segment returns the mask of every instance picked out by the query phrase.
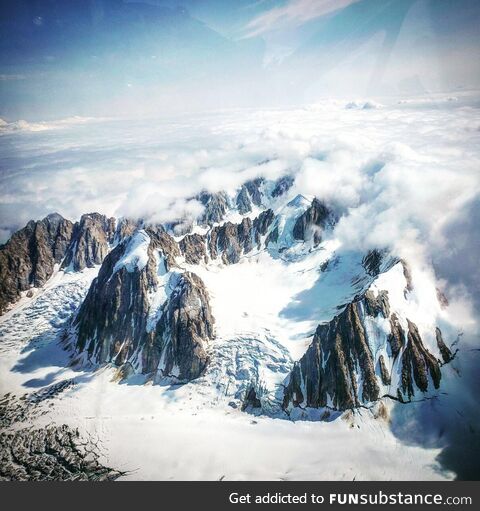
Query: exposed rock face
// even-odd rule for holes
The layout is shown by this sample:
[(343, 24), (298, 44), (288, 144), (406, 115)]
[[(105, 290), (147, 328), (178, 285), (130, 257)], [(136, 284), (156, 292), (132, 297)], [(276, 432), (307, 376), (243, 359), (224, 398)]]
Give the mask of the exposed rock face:
[(428, 375), (432, 379), (434, 387), (438, 390), (440, 383), (441, 375), (439, 362), (424, 346), (416, 325), (407, 319), (408, 325), (407, 344), (403, 353), (402, 358), (401, 388), (404, 395), (409, 399), (415, 395), (414, 384), (423, 392), (426, 392), (428, 388)]
[(179, 247), (175, 240), (169, 235), (161, 225), (157, 225), (153, 226), (149, 226), (145, 229), (152, 241), (152, 248), (160, 250), (164, 258), (165, 267), (167, 272), (176, 266), (175, 258), (181, 255)]
[[(285, 391), (284, 407), (291, 402), (314, 408), (329, 406), (335, 409), (342, 410), (358, 406), (363, 402), (376, 401), (379, 396), (379, 387), (376, 379), (374, 359), (367, 343), (365, 328), (361, 320), (361, 304), (356, 301), (347, 306), (344, 311), (329, 323), (318, 326), (311, 345), (295, 367), (290, 377), (289, 383)], [(363, 383), (359, 389), (358, 385), (357, 370), (363, 375)]]
[(118, 222), (116, 229), (115, 236), (115, 241), (119, 241), (118, 242), (131, 235), (138, 229), (139, 229), (142, 223), (141, 221), (128, 218), (121, 218)]
[(442, 333), (438, 327), (436, 329), (436, 339), (437, 345), (439, 349), (443, 359), (443, 362), (446, 363), (450, 362), (453, 358), (451, 350), (448, 348), (443, 339)]
[(330, 209), (316, 198), (314, 198), (311, 205), (296, 221), (293, 230), (293, 235), (294, 239), (305, 241), (313, 237), (315, 245), (321, 242), (321, 232), (326, 228), (334, 224), (335, 223), (335, 219)]
[(294, 180), (293, 176), (284, 176), (278, 179), (275, 183), (275, 185), (271, 193), (271, 196), (275, 198), (280, 196), (287, 192), (292, 186), (294, 182)]
[(54, 213), (39, 221), (30, 221), (26, 227), (15, 233), (7, 243), (0, 247), (0, 313), (4, 313), (9, 304), (13, 303), (19, 299), (21, 291), (25, 291), (32, 287), (42, 287), (52, 275), (54, 270), (54, 265), (60, 263), (64, 257), (72, 236), (73, 224), (58, 214)]
[[(198, 377), (204, 369), (208, 360), (205, 349), (209, 339), (213, 337), (213, 322), (206, 290), (200, 278), (190, 273), (179, 274), (171, 271), (175, 266), (174, 258), (181, 253), (174, 240), (158, 225), (136, 233), (131, 237), (124, 240), (107, 255), (101, 267), (98, 277), (94, 280), (73, 324), (76, 337), (76, 350), (81, 353), (86, 352), (89, 360), (97, 364), (112, 363), (118, 366), (129, 367), (125, 374), (137, 371), (147, 374), (159, 372), (163, 375), (172, 375), (183, 381)], [(151, 296), (160, 291), (162, 286), (164, 299), (160, 304), (151, 300)], [(130, 255), (134, 248), (136, 257)], [(166, 279), (161, 282), (159, 275)]]
[(413, 290), (413, 283), (410, 266), (409, 265), (404, 259), (400, 260), (401, 263), (403, 268), (403, 272), (406, 282), (405, 292), (407, 293)]
[(275, 217), (274, 212), (270, 209), (262, 212), (259, 216), (254, 219), (253, 224), (253, 232), (254, 240), (258, 248), (260, 248), (261, 240), (261, 236), (266, 235), (270, 226), (273, 222)]
[(199, 194), (196, 198), (205, 208), (203, 213), (200, 219), (200, 223), (206, 225), (212, 225), (215, 223), (219, 223), (224, 217), (227, 211), (229, 205), (227, 196), (224, 192), (212, 193), (204, 191)]
[(379, 275), (382, 262), (384, 258), (385, 253), (377, 249), (373, 249), (366, 254), (362, 261), (363, 266), (368, 275), (375, 277), (375, 276)]
[(213, 337), (213, 327), (214, 321), (210, 310), (208, 294), (202, 281), (198, 276), (192, 273), (187, 272), (180, 275), (176, 286), (164, 308), (153, 337), (148, 348), (144, 350), (143, 364), (144, 372), (150, 372), (160, 369), (163, 376), (173, 376), (182, 381), (195, 379), (202, 374), (208, 362), (208, 356), (206, 352), (206, 342)]
[(264, 182), (264, 178), (258, 178), (253, 180), (246, 182), (241, 188), (237, 196), (236, 201), (237, 206), (238, 210), (241, 214), (246, 214), (252, 211), (252, 206), (255, 205), (260, 207), (262, 205), (262, 201), (263, 193), (261, 189)]
[(223, 264), (236, 264), (240, 259), (241, 255), (251, 251), (254, 243), (260, 248), (261, 242), (261, 237), (266, 235), (270, 226), (275, 218), (272, 209), (265, 210), (257, 217), (253, 221), (249, 218), (244, 218), (240, 224), (235, 224), (230, 222), (226, 222), (219, 226), (214, 226), (207, 235), (191, 234), (184, 237), (179, 243), (179, 247), (181, 252), (184, 256), (187, 263), (192, 264), (199, 264), (201, 261), (208, 262), (208, 256), (213, 259), (221, 257)]
[(243, 412), (249, 408), (255, 408), (257, 409), (262, 407), (261, 402), (259, 398), (258, 399), (256, 391), (253, 385), (247, 391), (241, 408)]
[[(344, 310), (329, 322), (318, 326), (312, 342), (304, 356), (294, 366), (284, 393), (284, 406), (286, 410), (292, 406), (313, 407), (329, 407), (339, 410), (343, 410), (374, 402), (384, 395), (389, 395), (403, 401), (410, 401), (417, 391), (425, 392), (431, 388), (438, 388), (441, 380), (440, 363), (424, 345), (415, 324), (407, 319), (408, 331), (404, 332), (397, 316), (391, 312), (387, 293), (381, 291), (375, 296), (370, 290), (363, 297), (348, 304)], [(376, 318), (389, 319), (391, 333), (385, 334), (379, 327), (376, 334), (371, 333)], [(399, 378), (393, 379), (392, 371), (399, 373)], [(372, 345), (378, 346), (372, 353)], [(370, 339), (371, 335), (375, 336), (374, 340)]]
[(211, 259), (216, 259), (220, 254), (224, 264), (234, 264), (239, 262), (241, 254), (249, 252), (252, 248), (252, 221), (248, 218), (244, 218), (240, 224), (235, 224), (227, 222), (220, 226), (215, 226), (210, 232), (208, 236), (208, 245)]
[(107, 255), (100, 269), (98, 276), (93, 282), (74, 322), (78, 332), (76, 344), (78, 351), (87, 351), (89, 359), (97, 363), (113, 362), (119, 366), (130, 359), (142, 341), (146, 333), (146, 326), (149, 307), (148, 296), (149, 287), (155, 288), (156, 281), (155, 277), (156, 267), (153, 257), (149, 257), (149, 263), (140, 271), (129, 271), (125, 266), (115, 271), (116, 265), (125, 254), (128, 246), (127, 238)]
[(388, 342), (390, 346), (393, 358), (395, 360), (404, 346), (405, 342), (405, 335), (398, 318), (394, 312), (390, 317), (390, 333), (387, 338)]
[(199, 234), (189, 234), (184, 237), (179, 243), (180, 250), (184, 256), (187, 263), (192, 264), (198, 264), (203, 261), (207, 263), (206, 242), (206, 237)]
[(380, 354), (379, 361), (379, 368), (382, 381), (383, 385), (390, 385), (391, 383), (391, 378), (385, 362), (384, 356)]
[(365, 294), (364, 300), (365, 304), (365, 310), (367, 314), (373, 317), (377, 317), (380, 313), (384, 318), (388, 318), (390, 315), (390, 307), (388, 299), (388, 293), (385, 291), (380, 291), (376, 296), (371, 290), (367, 290)]
[(107, 217), (98, 213), (82, 214), (81, 221), (75, 224), (73, 232), (72, 241), (63, 264), (63, 269), (71, 266), (73, 270), (80, 271), (87, 267), (91, 267), (102, 263), (110, 248), (110, 244), (113, 242), (115, 234), (115, 219)]

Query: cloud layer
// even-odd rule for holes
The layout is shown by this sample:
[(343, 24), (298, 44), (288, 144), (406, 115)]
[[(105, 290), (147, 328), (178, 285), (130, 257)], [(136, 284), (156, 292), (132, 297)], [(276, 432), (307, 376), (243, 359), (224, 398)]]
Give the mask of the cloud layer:
[(480, 158), (478, 144), (480, 121), (473, 97), (454, 102), (439, 96), (435, 102), (397, 102), (373, 109), (350, 109), (343, 102), (326, 101), (307, 108), (284, 110), (242, 110), (164, 120), (151, 121), (74, 119), (33, 125), (23, 122), (3, 126), (0, 140), (2, 163), (0, 207), (3, 238), (26, 222), (55, 210), (74, 220), (84, 212), (96, 210), (110, 215), (146, 217), (162, 222), (199, 214), (200, 204), (187, 200), (202, 190), (234, 192), (245, 181), (259, 176), (274, 179), (288, 172), (296, 177), (294, 193), (311, 194), (338, 205), (346, 213), (336, 231), (345, 243), (363, 248), (383, 244), (404, 251), (415, 244), (414, 252), (448, 245), (443, 228), (463, 214), (463, 207), (478, 195)]

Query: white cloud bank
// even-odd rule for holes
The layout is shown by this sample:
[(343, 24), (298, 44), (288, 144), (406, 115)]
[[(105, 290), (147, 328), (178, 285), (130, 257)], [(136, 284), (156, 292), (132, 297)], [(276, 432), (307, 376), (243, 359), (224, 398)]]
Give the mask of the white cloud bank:
[(39, 218), (54, 210), (74, 220), (84, 212), (97, 211), (110, 215), (142, 217), (165, 223), (183, 216), (198, 216), (202, 205), (189, 199), (202, 189), (233, 192), (246, 180), (261, 176), (273, 179), (289, 172), (297, 177), (294, 192), (313, 195), (338, 205), (345, 213), (337, 228), (337, 233), (345, 244), (363, 248), (382, 245), (393, 247), (400, 255), (429, 257), (432, 250), (446, 249), (449, 242), (442, 229), (461, 215), (465, 207), (480, 193), (479, 112), (473, 96), (450, 102), (440, 97), (434, 102), (398, 102), (373, 109), (351, 109), (346, 102), (326, 101), (309, 107), (285, 110), (239, 110), (165, 120), (102, 120), (76, 119), (43, 124), (41, 131), (31, 131), (29, 127), (5, 132), (0, 137), (2, 164), (0, 205), (1, 219), (0, 228), (4, 238), (32, 218)]

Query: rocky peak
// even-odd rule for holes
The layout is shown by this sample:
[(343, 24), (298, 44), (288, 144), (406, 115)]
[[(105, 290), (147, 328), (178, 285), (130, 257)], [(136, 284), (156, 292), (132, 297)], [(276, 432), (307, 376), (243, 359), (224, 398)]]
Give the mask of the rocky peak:
[(115, 242), (119, 242), (125, 238), (133, 234), (136, 230), (140, 228), (143, 222), (139, 220), (124, 217), (119, 219), (117, 223), (115, 234)]
[(193, 274), (181, 274), (173, 271), (175, 257), (180, 254), (177, 244), (160, 225), (138, 231), (118, 244), (106, 257), (72, 325), (74, 346), (80, 360), (85, 357), (94, 364), (112, 363), (122, 368), (122, 374), (127, 375), (133, 371), (145, 374), (160, 374), (174, 376), (181, 380), (188, 380), (198, 376), (204, 369), (208, 359), (206, 355), (205, 344), (213, 335), (213, 322), (206, 290), (200, 278)]
[(320, 243), (322, 231), (336, 222), (333, 212), (323, 203), (317, 199), (315, 197), (310, 206), (296, 221), (293, 230), (293, 239), (305, 241), (313, 237), (314, 243), (316, 245)]
[(410, 400), (415, 394), (415, 386), (423, 392), (426, 392), (429, 386), (429, 375), (435, 389), (439, 388), (441, 377), (440, 365), (438, 360), (426, 349), (423, 343), (417, 327), (414, 323), (407, 319), (408, 330), (407, 333), (407, 343), (402, 356), (401, 387), (397, 393), (400, 400)]
[(275, 218), (272, 208), (264, 211), (257, 217), (253, 221), (252, 228), (253, 226), (253, 236), (258, 248), (260, 248), (261, 242), (261, 236), (266, 235)]
[(176, 264), (175, 260), (180, 254), (179, 246), (172, 236), (168, 234), (162, 225), (154, 225), (152, 226), (147, 226), (145, 229), (150, 237), (153, 248), (160, 250), (164, 258), (165, 262), (166, 271), (170, 271)]
[(115, 219), (107, 217), (98, 213), (89, 213), (82, 216), (79, 222), (75, 224), (73, 232), (72, 241), (62, 267), (65, 268), (71, 267), (74, 271), (80, 271), (86, 268), (101, 264), (108, 253), (110, 249), (110, 244), (114, 241), (115, 231)]
[(204, 211), (199, 220), (200, 224), (205, 225), (212, 225), (221, 222), (228, 210), (229, 204), (227, 195), (223, 192), (212, 193), (205, 191), (203, 191), (195, 197), (204, 207)]
[(0, 247), (0, 314), (4, 312), (9, 304), (13, 303), (20, 298), (20, 293), (32, 287), (42, 287), (53, 274), (55, 265), (61, 262), (64, 257), (72, 236), (73, 224), (57, 213), (53, 213), (39, 221), (31, 221), (22, 229), (13, 234), (9, 241)]
[(216, 259), (220, 254), (225, 264), (234, 264), (239, 262), (241, 254), (249, 252), (252, 248), (252, 221), (249, 217), (243, 219), (240, 224), (234, 224), (230, 222), (226, 222), (220, 226), (215, 226), (210, 232), (208, 238), (208, 246), (211, 259)]
[(236, 199), (236, 203), (238, 210), (241, 214), (246, 214), (252, 211), (252, 206), (254, 205), (260, 207), (262, 206), (262, 201), (263, 195), (262, 186), (264, 183), (264, 178), (256, 178), (256, 179), (248, 181), (242, 185), (237, 195)]
[(208, 340), (214, 337), (214, 322), (209, 303), (209, 297), (203, 282), (195, 273), (186, 272), (179, 275), (176, 285), (164, 307), (153, 336), (143, 354), (143, 362), (144, 372), (160, 371), (160, 376), (172, 376), (181, 381), (187, 381), (199, 377), (205, 369), (209, 360), (206, 349)]
[(289, 175), (280, 178), (276, 181), (273, 189), (271, 193), (271, 197), (275, 198), (279, 197), (288, 191), (292, 186), (294, 182), (294, 177)]
[(182, 238), (182, 239), (179, 243), (179, 247), (181, 251), (185, 258), (185, 261), (190, 264), (198, 264), (202, 261), (206, 263), (207, 262), (206, 241), (206, 237), (202, 235), (194, 233), (195, 234), (188, 234)]
[[(284, 406), (287, 410), (297, 406), (314, 408), (329, 407), (339, 411), (371, 403), (386, 395), (403, 402), (410, 401), (415, 394), (439, 388), (441, 376), (441, 364), (424, 344), (417, 327), (413, 322), (405, 317), (406, 332), (396, 313), (391, 312), (387, 291), (368, 291), (364, 295), (348, 304), (343, 311), (328, 322), (318, 326), (311, 344), (304, 355), (294, 367), (289, 377), (284, 394)], [(438, 346), (445, 362), (451, 360), (451, 353), (442, 338), (439, 328), (435, 332)], [(385, 318), (389, 321), (390, 331), (385, 333)]]
[(97, 363), (113, 362), (120, 365), (130, 359), (139, 345), (146, 332), (146, 326), (148, 311), (148, 291), (150, 287), (154, 288), (156, 281), (156, 268), (153, 260), (147, 252), (148, 262), (142, 268), (138, 265), (130, 267), (126, 264), (119, 264), (125, 257), (131, 242), (133, 238), (126, 238), (107, 255), (82, 304), (73, 324), (76, 330), (76, 350), (87, 353), (89, 359)]

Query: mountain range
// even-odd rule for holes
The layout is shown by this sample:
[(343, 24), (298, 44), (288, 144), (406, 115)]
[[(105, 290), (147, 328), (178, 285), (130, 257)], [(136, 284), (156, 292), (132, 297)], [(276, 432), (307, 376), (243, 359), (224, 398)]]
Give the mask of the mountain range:
[[(0, 248), (1, 312), (7, 316), (41, 298), (50, 281), (60, 274), (75, 276), (91, 269), (91, 284), (59, 329), (57, 340), (69, 355), (69, 366), (95, 369), (106, 365), (116, 369), (118, 382), (140, 375), (144, 382), (184, 384), (209, 375), (217, 357), (216, 346), (219, 340), (233, 344), (238, 341), (223, 337), (225, 314), (217, 315), (210, 296), (219, 294), (207, 274), (233, 266), (259, 266), (261, 270), (255, 285), (261, 287), (269, 270), (266, 259), (282, 264), (283, 271), (307, 276), (307, 286), (278, 316), (291, 319), (308, 310), (312, 330), (292, 337), (286, 342), (273, 338), (273, 354), (266, 351), (254, 357), (255, 371), (234, 375), (229, 394), (241, 409), (277, 416), (307, 418), (321, 409), (323, 419), (346, 410), (372, 406), (385, 398), (405, 403), (437, 393), (441, 387), (443, 367), (454, 358), (453, 338), (444, 338), (436, 318), (449, 303), (437, 289), (430, 289), (433, 302), (428, 304), (429, 317), (415, 309), (425, 310), (424, 304), (417, 304), (416, 285), (407, 262), (384, 249), (372, 249), (365, 253), (345, 252), (335, 244), (335, 227), (342, 213), (314, 197), (290, 196), (293, 178), (289, 174), (273, 182), (260, 178), (245, 183), (235, 194), (203, 192), (193, 199), (203, 204), (203, 213), (194, 223), (151, 224), (140, 219), (112, 218), (96, 213), (85, 214), (75, 224), (55, 212), (40, 221), (31, 221)], [(258, 350), (256, 343), (248, 344), (251, 326), (246, 319), (247, 331), (238, 330), (245, 350)], [(232, 297), (230, 316), (249, 314), (235, 309), (236, 282), (232, 279), (229, 292)], [(266, 323), (254, 335), (274, 334)], [(297, 359), (291, 355), (290, 343), (296, 344)], [(228, 381), (230, 374), (216, 375), (216, 380)], [(272, 360), (286, 359), (280, 367), (272, 364)]]

